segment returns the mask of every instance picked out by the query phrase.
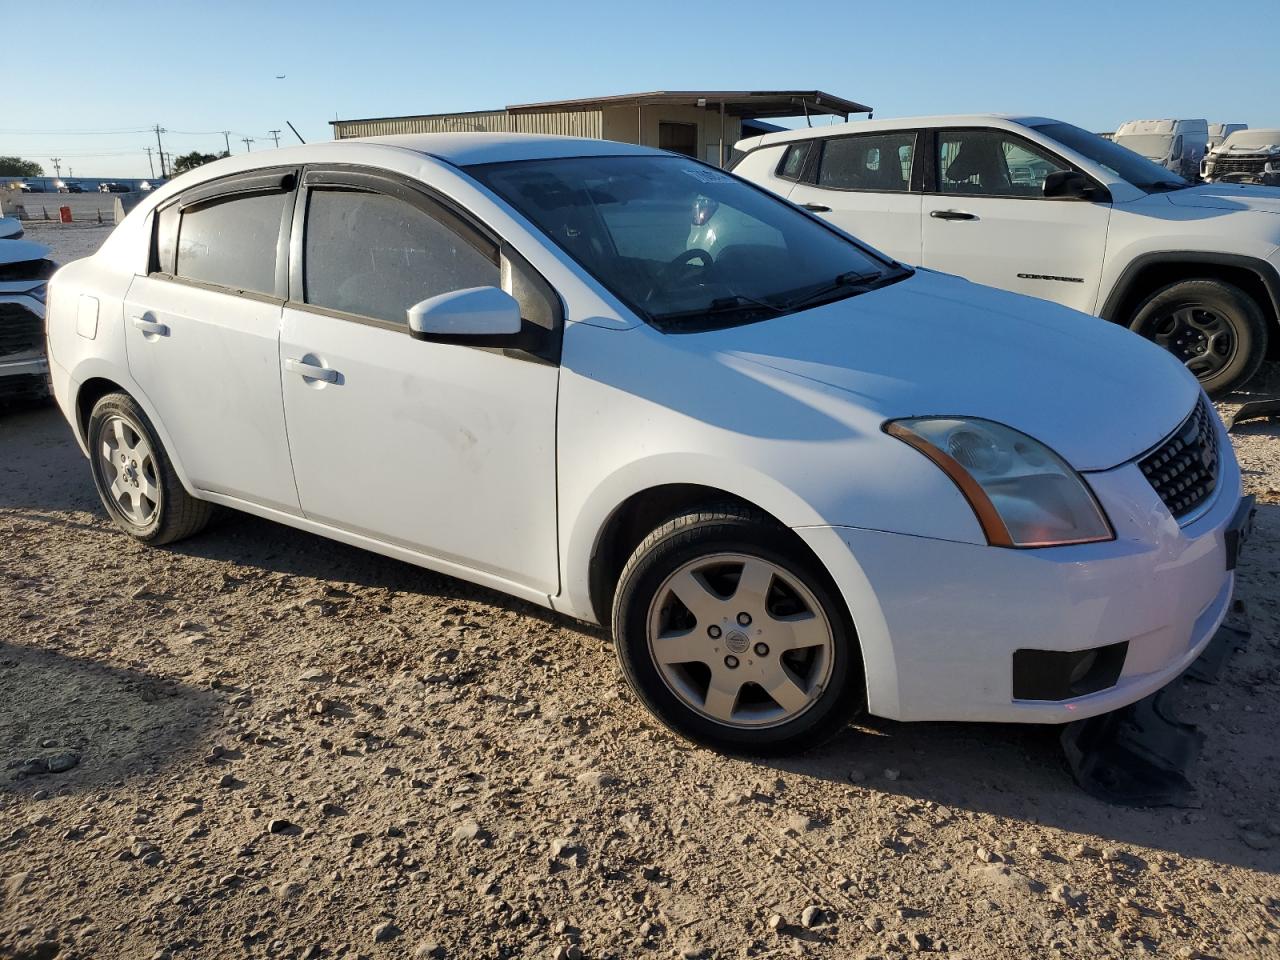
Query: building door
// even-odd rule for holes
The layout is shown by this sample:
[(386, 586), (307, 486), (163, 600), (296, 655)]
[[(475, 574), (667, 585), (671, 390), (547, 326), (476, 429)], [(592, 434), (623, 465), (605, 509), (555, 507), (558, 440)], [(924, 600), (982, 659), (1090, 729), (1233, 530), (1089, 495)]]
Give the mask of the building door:
[(698, 157), (697, 141), (698, 137), (698, 128), (696, 124), (673, 122), (659, 122), (659, 149), (675, 152), (694, 158)]

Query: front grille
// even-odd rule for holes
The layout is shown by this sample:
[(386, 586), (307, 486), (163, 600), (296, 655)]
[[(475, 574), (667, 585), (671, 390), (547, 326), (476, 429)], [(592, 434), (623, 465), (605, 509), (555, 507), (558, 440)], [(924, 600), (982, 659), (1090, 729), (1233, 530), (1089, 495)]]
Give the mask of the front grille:
[(26, 308), (14, 303), (0, 303), (0, 357), (34, 351), (43, 351), (44, 333), (44, 324), (42, 318)]
[(1208, 499), (1216, 487), (1219, 467), (1219, 455), (1215, 413), (1205, 398), (1201, 397), (1193, 411), (1171, 436), (1158, 447), (1139, 461), (1140, 468), (1162, 501), (1174, 517), (1180, 519), (1188, 515)]
[(1267, 158), (1236, 158), (1220, 157), (1212, 160), (1212, 175), (1219, 176), (1235, 173), (1251, 174), (1260, 176), (1264, 173), (1264, 169), (1267, 162)]

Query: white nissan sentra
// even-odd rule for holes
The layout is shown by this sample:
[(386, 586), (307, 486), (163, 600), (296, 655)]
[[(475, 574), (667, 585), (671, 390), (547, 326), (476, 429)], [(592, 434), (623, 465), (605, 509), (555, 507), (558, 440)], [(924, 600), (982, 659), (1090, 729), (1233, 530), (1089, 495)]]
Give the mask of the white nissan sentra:
[(132, 212), (95, 255), (61, 269), (50, 284), (48, 333), (53, 384), (112, 520), (134, 538), (157, 545), (196, 533), (220, 504), (386, 554), (612, 627), (623, 672), (643, 702), (675, 732), (716, 748), (763, 753), (797, 750), (831, 735), (860, 710), (900, 720), (1063, 722), (1112, 710), (1153, 692), (1185, 670), (1214, 634), (1231, 600), (1236, 552), (1249, 516), (1230, 442), (1193, 376), (1169, 354), (1124, 329), (1068, 309), (896, 263), (805, 211), (733, 176), (681, 156), (604, 141), (509, 135), (449, 134), (326, 143), (223, 159), (164, 185)]

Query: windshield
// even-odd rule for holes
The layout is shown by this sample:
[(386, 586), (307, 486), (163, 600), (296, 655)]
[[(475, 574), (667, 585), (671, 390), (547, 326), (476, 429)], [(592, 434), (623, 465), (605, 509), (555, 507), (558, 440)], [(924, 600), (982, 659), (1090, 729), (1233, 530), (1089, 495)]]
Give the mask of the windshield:
[(511, 204), (629, 307), (660, 328), (700, 329), (762, 319), (845, 297), (909, 274), (910, 270), (881, 260), (778, 198), (716, 169), (684, 158), (658, 155), (544, 159), (472, 166), (467, 171)]
[(1162, 159), (1169, 155), (1172, 139), (1170, 135), (1148, 134), (1144, 135), (1135, 135), (1117, 136), (1114, 142), (1123, 146), (1149, 159)]
[(1101, 166), (1117, 177), (1149, 192), (1191, 186), (1186, 180), (1162, 166), (1149, 160), (1123, 145), (1105, 139), (1078, 127), (1066, 123), (1055, 122), (1033, 126), (1033, 129), (1084, 156)]

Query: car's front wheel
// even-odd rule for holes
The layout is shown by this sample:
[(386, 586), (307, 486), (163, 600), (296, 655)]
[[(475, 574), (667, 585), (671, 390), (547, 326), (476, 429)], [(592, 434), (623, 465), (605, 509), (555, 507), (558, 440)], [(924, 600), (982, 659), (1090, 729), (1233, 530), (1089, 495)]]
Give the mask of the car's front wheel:
[(93, 479), (101, 499), (113, 521), (123, 530), (140, 541), (155, 545), (172, 542), (194, 534), (207, 524), (213, 510), (213, 505), (190, 496), (182, 485), (150, 421), (131, 396), (120, 392), (107, 394), (97, 401), (90, 416), (87, 435)]
[(1246, 383), (1259, 369), (1267, 352), (1267, 326), (1265, 316), (1253, 297), (1235, 285), (1216, 280), (1198, 279), (1177, 282), (1155, 291), (1139, 306), (1130, 323), (1131, 329), (1169, 351), (1197, 377), (1208, 394), (1217, 398)]
[(836, 734), (864, 704), (861, 656), (852, 625), (831, 579), (788, 530), (754, 511), (733, 504), (683, 513), (654, 530), (637, 548), (623, 570), (614, 598), (613, 627), (618, 657), (627, 680), (646, 706), (673, 731), (698, 743), (733, 752), (776, 755), (804, 750)]

